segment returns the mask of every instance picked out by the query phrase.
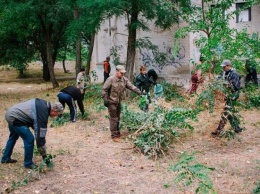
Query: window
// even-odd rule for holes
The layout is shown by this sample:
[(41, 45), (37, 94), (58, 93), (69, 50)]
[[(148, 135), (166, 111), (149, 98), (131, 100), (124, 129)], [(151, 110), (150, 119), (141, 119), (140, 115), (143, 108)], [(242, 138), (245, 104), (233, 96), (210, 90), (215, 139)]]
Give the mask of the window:
[(240, 12), (236, 15), (236, 22), (238, 23), (251, 21), (251, 7), (247, 8), (243, 8), (245, 7), (245, 3), (236, 3), (236, 10)]

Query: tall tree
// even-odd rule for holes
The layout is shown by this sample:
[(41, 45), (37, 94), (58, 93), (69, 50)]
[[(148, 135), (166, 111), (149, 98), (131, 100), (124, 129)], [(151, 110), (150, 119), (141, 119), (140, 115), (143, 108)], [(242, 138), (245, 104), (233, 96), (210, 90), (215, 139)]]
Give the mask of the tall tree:
[[(27, 66), (27, 63), (29, 63), (33, 57), (35, 52), (35, 48), (33, 46), (30, 41), (32, 37), (28, 31), (32, 26), (28, 25), (26, 20), (21, 20), (21, 18), (27, 17), (23, 10), (26, 8), (26, 5), (17, 6), (17, 3), (1, 1), (0, 6), (1, 13), (0, 14), (0, 50), (0, 64), (8, 64), (13, 67), (19, 71), (19, 76), (23, 76), (23, 73)], [(15, 20), (17, 22), (11, 22)]]
[[(39, 29), (39, 35), (43, 37), (43, 44), (40, 44), (45, 47), (46, 51), (45, 53), (42, 53), (43, 59), (46, 57), (47, 69), (48, 67), (51, 82), (52, 82), (54, 88), (59, 86), (59, 85), (55, 77), (54, 70), (54, 66), (58, 51), (61, 46), (60, 43), (65, 33), (65, 30), (72, 17), (72, 5), (70, 1), (62, 0), (44, 1), (36, 0), (32, 0), (30, 4), (31, 4), (32, 17), (35, 16), (35, 23), (39, 26), (38, 31)], [(45, 51), (42, 48), (41, 51)], [(46, 65), (44, 62), (43, 65)]]
[(95, 22), (92, 21), (95, 27), (90, 29), (94, 29), (97, 31), (101, 22), (102, 21), (114, 15), (117, 16), (126, 16), (128, 23), (128, 33), (127, 60), (126, 65), (127, 75), (131, 80), (133, 77), (133, 73), (135, 57), (136, 49), (136, 42), (137, 30), (143, 30), (147, 31), (150, 30), (148, 23), (149, 21), (153, 21), (156, 27), (159, 27), (165, 30), (171, 27), (175, 23), (179, 22), (179, 15), (178, 6), (184, 6), (189, 7), (189, 0), (180, 0), (180, 3), (177, 4), (174, 0), (114, 0), (107, 1), (103, 0), (78, 0), (80, 7), (84, 7), (86, 10), (90, 10), (92, 14), (88, 15), (88, 18), (96, 18)]
[[(9, 57), (10, 62), (14, 60), (8, 54), (8, 49), (16, 48), (20, 50), (30, 50), (27, 48), (32, 48), (29, 56), (24, 55), (24, 60), (20, 61), (29, 61), (36, 52), (40, 53), (43, 63), (43, 77), (45, 81), (51, 80), (53, 87), (57, 87), (58, 83), (55, 77), (54, 70), (54, 65), (58, 51), (61, 46), (61, 43), (64, 39), (64, 33), (67, 26), (71, 19), (73, 18), (72, 5), (70, 0), (51, 0), (46, 1), (34, 0), (18, 1), (12, 0), (0, 1), (3, 19), (0, 22), (0, 26), (5, 26), (1, 31), (0, 36), (0, 40), (5, 37), (4, 41), (8, 44), (1, 53), (2, 56)], [(8, 34), (13, 34), (16, 39), (16, 44)], [(22, 44), (17, 45), (18, 42)], [(12, 55), (14, 55), (14, 51)]]

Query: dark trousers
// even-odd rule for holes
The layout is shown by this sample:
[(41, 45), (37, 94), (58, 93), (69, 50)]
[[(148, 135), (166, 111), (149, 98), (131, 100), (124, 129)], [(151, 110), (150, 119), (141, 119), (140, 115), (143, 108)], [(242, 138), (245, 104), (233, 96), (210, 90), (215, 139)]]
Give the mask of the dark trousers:
[(75, 122), (76, 120), (76, 114), (77, 112), (76, 105), (72, 97), (69, 95), (65, 93), (60, 92), (58, 95), (59, 102), (63, 105), (64, 109), (65, 108), (65, 104), (67, 104), (70, 110), (70, 121)]
[(120, 103), (118, 104), (109, 104), (108, 108), (110, 125), (111, 136), (112, 138), (119, 137), (120, 137), (119, 125), (120, 117), (121, 108), (121, 104)]
[(109, 76), (109, 73), (104, 72), (104, 84), (106, 80)]
[(248, 85), (251, 80), (255, 85), (258, 85), (258, 81), (257, 74), (256, 70), (254, 69), (252, 72), (247, 74), (245, 80), (246, 85)]

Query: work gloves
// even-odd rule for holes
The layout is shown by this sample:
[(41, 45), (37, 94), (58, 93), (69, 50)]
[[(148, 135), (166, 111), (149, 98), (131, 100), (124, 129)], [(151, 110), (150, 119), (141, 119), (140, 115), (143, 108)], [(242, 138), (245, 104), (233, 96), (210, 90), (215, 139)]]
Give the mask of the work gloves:
[(106, 100), (104, 100), (104, 106), (107, 107), (109, 106), (109, 102)]
[(42, 156), (42, 157), (46, 165), (48, 165), (52, 162), (51, 161), (47, 156), (48, 155), (46, 155)]
[(51, 162), (49, 158), (47, 156), (46, 146), (45, 145), (41, 147), (38, 147), (38, 150), (41, 155), (43, 159), (47, 166), (50, 162)]

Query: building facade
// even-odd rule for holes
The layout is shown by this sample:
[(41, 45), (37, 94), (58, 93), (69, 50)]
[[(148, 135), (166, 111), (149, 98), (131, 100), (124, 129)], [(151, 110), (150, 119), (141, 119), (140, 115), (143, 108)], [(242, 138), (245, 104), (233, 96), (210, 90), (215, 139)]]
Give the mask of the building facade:
[[(166, 54), (167, 58), (164, 63), (156, 62), (155, 63), (153, 54), (151, 50), (143, 49), (136, 49), (135, 65), (134, 70), (135, 74), (139, 74), (139, 67), (143, 65), (149, 69), (154, 68), (159, 75), (159, 76), (164, 78), (167, 82), (185, 87), (189, 84), (191, 71), (193, 67), (191, 61), (197, 62), (200, 56), (199, 49), (195, 46), (195, 41), (197, 34), (190, 33), (185, 38), (180, 40), (178, 43), (174, 42), (174, 34), (178, 28), (182, 28), (185, 24), (174, 25), (170, 30), (163, 31), (154, 27), (152, 23), (150, 23), (151, 32), (137, 31), (137, 39), (148, 37), (151, 42), (155, 45), (157, 45), (160, 51)], [(127, 20), (123, 17), (112, 17), (102, 23), (101, 27), (95, 38), (95, 43), (92, 57), (91, 70), (95, 70), (98, 76), (97, 82), (103, 82), (103, 62), (107, 56), (111, 56), (111, 65), (112, 69), (111, 74), (115, 73), (115, 68), (113, 55), (110, 54), (116, 52), (119, 58), (119, 62), (122, 64), (126, 64), (128, 31), (127, 28)], [(260, 30), (260, 25), (259, 21), (260, 11), (260, 5), (258, 4), (247, 10), (243, 11), (232, 20), (230, 22), (230, 27), (235, 28), (240, 30), (246, 27), (250, 35), (251, 34), (258, 36)], [(237, 9), (244, 4), (244, 1), (239, 1), (231, 7), (228, 11), (231, 11)], [(195, 0), (194, 4), (200, 6), (200, 1)], [(174, 52), (177, 43), (178, 52)]]

